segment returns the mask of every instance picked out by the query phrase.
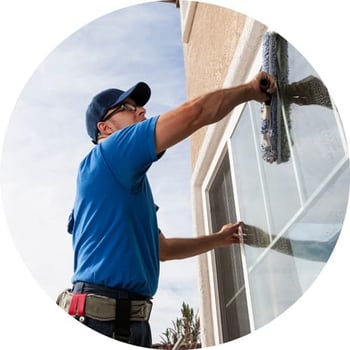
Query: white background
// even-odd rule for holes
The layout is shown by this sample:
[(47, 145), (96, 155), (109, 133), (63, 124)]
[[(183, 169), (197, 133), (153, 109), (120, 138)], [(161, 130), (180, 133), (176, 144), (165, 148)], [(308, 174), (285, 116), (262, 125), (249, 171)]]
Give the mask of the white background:
[[(7, 2), (3, 1), (0, 6), (1, 46), (0, 63), (1, 75), (0, 86), (1, 106), (0, 133), (1, 145), (6, 131), (6, 126), (21, 90), (35, 69), (56, 46), (72, 33), (93, 20), (116, 9), (142, 2), (131, 0), (105, 0), (97, 3), (78, 0), (53, 0), (49, 1), (39, 0), (28, 1), (13, 0)], [(345, 8), (346, 1), (300, 1), (240, 0), (221, 1), (217, 0), (208, 2), (237, 10), (268, 25), (286, 38), (306, 57), (324, 81), (336, 103), (348, 137), (348, 103), (347, 91), (349, 54), (347, 49), (349, 26), (348, 13)], [(1, 313), (0, 317), (1, 329), (0, 348), (15, 349), (21, 347), (43, 349), (54, 349), (82, 347), (86, 349), (94, 349), (98, 346), (108, 350), (116, 347), (116, 343), (83, 327), (75, 327), (75, 321), (66, 317), (32, 278), (14, 247), (0, 203), (1, 242), (0, 247), (1, 285), (0, 291)], [(255, 333), (234, 342), (235, 349), (251, 349), (255, 346), (271, 349), (308, 349), (349, 348), (348, 321), (350, 287), (347, 268), (350, 259), (347, 249), (350, 245), (348, 231), (349, 219), (347, 214), (342, 233), (334, 252), (324, 270), (312, 286), (297, 303), (281, 316)], [(225, 344), (219, 347), (232, 348), (233, 344)]]

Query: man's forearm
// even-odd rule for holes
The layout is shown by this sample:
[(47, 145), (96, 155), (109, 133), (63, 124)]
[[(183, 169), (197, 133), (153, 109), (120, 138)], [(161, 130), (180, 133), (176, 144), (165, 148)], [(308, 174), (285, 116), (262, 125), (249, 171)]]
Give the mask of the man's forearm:
[(161, 261), (177, 259), (182, 259), (195, 256), (209, 251), (210, 250), (230, 245), (236, 243), (241, 243), (245, 235), (245, 234), (242, 230), (243, 222), (239, 222), (226, 224), (217, 232), (210, 235), (199, 236), (195, 238), (166, 238), (161, 232), (159, 236), (160, 252), (160, 259)]
[(214, 234), (193, 238), (169, 238), (165, 239), (161, 247), (161, 261), (189, 258), (200, 254), (205, 253), (213, 249), (220, 247), (220, 243), (221, 241), (218, 235)]
[(254, 97), (253, 91), (250, 84), (248, 83), (237, 86), (219, 90), (211, 92), (195, 99), (191, 103), (195, 104), (199, 111), (197, 115), (197, 120), (202, 126), (211, 124), (219, 121), (231, 112), (234, 108), (242, 103), (252, 100)]

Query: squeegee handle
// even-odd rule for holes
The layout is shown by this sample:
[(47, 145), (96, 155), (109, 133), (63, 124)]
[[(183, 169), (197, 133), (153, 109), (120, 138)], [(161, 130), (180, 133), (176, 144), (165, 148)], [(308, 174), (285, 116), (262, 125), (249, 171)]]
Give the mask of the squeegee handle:
[[(264, 78), (260, 80), (260, 89), (264, 92), (266, 92), (270, 85), (269, 80), (265, 78)], [(265, 105), (270, 105), (271, 103), (271, 94), (268, 94), (269, 96), (268, 100), (265, 101)]]

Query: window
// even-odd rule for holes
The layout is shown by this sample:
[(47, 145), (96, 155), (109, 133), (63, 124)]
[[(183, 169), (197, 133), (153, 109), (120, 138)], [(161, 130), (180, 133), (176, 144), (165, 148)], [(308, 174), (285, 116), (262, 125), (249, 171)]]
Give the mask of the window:
[(350, 174), (347, 148), (339, 116), (330, 99), (327, 90), (311, 66), (290, 44), (288, 50), (288, 87), (279, 92), (282, 103), (282, 124), (287, 138), (290, 155), (287, 161), (272, 164), (263, 160), (260, 149), (261, 136), (260, 132), (261, 122), (260, 104), (253, 102), (246, 104), (237, 120), (232, 127), (232, 134), (227, 143), (228, 151), (216, 167), (217, 171), (212, 177), (208, 190), (211, 226), (215, 230), (225, 223), (239, 219), (252, 226), (252, 235), (245, 245), (232, 247), (215, 252), (215, 272), (220, 303), (220, 322), (224, 341), (234, 339), (262, 326), (274, 319), (292, 305), (314, 281), (327, 261), (335, 245), (341, 229), (347, 205)]

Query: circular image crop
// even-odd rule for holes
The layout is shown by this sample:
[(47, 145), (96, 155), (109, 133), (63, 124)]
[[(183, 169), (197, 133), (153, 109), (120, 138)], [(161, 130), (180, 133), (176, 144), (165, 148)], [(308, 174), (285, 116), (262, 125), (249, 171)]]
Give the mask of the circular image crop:
[[(341, 232), (348, 202), (350, 174), (347, 143), (340, 117), (330, 91), (308, 60), (283, 36), (266, 25), (235, 11), (210, 4), (180, 0), (147, 3), (122, 9), (99, 18), (73, 33), (42, 61), (21, 92), (9, 122), (2, 154), (1, 183), (5, 213), (16, 247), (36, 281), (63, 310), (96, 331), (121, 341), (144, 347), (167, 348), (200, 348), (229, 342), (251, 333), (274, 320), (296, 302), (318, 277), (332, 253)], [(249, 99), (233, 86), (251, 88), (250, 82), (261, 70), (276, 78), (276, 89), (266, 95), (265, 102)], [(222, 106), (232, 99), (241, 103), (232, 103), (228, 113)], [(261, 90), (273, 88), (269, 80)]]

